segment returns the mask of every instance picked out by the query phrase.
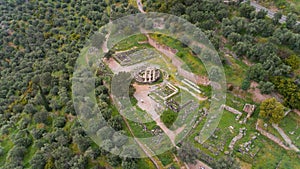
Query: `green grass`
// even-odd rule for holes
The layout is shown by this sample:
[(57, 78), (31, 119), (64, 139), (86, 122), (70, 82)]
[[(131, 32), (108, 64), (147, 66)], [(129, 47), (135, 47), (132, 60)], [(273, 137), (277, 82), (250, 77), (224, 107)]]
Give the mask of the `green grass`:
[[(143, 138), (152, 137), (153, 135), (151, 133), (143, 131), (143, 127), (140, 126), (136, 123), (132, 121), (128, 120), (128, 122), (131, 128), (133, 133), (134, 133), (135, 137), (139, 138)], [(149, 124), (146, 124), (146, 126), (154, 126), (156, 125), (155, 122), (152, 122)], [(153, 123), (155, 124), (150, 124)]]
[(263, 168), (275, 168), (277, 167), (281, 169), (287, 169), (287, 168), (291, 169), (298, 168), (300, 165), (300, 160), (296, 159), (298, 158), (295, 153), (290, 151), (286, 151), (279, 147), (274, 143), (264, 138), (262, 138), (258, 140), (262, 143), (261, 148), (259, 152), (253, 160), (253, 167), (254, 169)]
[[(294, 112), (290, 112), (280, 123), (279, 125), (285, 132), (290, 138), (296, 146), (300, 148), (300, 120), (299, 116), (295, 113)], [(293, 132), (292, 131), (296, 132), (294, 134), (290, 134), (289, 132)]]
[(170, 47), (178, 50), (178, 52), (176, 55), (187, 65), (183, 65), (183, 68), (199, 75), (207, 75), (206, 69), (200, 59), (196, 56), (192, 54), (192, 50), (190, 48), (183, 46), (183, 44), (178, 40), (159, 34), (151, 34), (151, 37), (157, 41), (158, 43), (163, 44)]
[(164, 166), (166, 166), (172, 163), (173, 162), (173, 158), (174, 158), (172, 153), (169, 151), (165, 152), (162, 154), (156, 156), (160, 159), (160, 160)]
[(0, 145), (3, 149), (4, 147), (4, 155), (0, 156), (0, 166), (4, 166), (6, 159), (7, 156), (10, 149), (13, 147), (13, 143), (7, 138), (5, 139), (1, 142), (0, 141)]
[(128, 0), (128, 3), (133, 6), (133, 7), (138, 8), (137, 1), (135, 0)]
[(138, 168), (147, 169), (151, 169), (155, 168), (154, 164), (152, 162), (149, 158), (142, 158), (138, 160), (137, 164)]
[[(297, 157), (294, 151), (287, 151), (283, 149), (267, 138), (261, 135), (255, 140), (253, 144), (254, 146), (251, 150), (251, 152), (255, 152), (258, 150), (257, 154), (254, 158), (249, 155), (239, 153), (238, 151), (239, 145), (244, 143), (250, 140), (253, 135), (257, 132), (255, 128), (256, 120), (258, 117), (259, 108), (258, 110), (257, 108), (252, 117), (248, 120), (246, 124), (239, 124), (235, 119), (236, 115), (233, 114), (227, 111), (224, 111), (223, 115), (218, 127), (220, 130), (214, 133), (219, 137), (217, 139), (213, 138), (208, 139), (205, 143), (208, 144), (216, 145), (222, 142), (224, 136), (227, 137), (225, 141), (224, 151), (228, 150), (228, 146), (231, 141), (233, 137), (237, 135), (240, 127), (246, 127), (247, 131), (245, 136), (235, 144), (233, 154), (242, 160), (248, 163), (252, 164), (252, 168), (276, 168), (277, 164), (280, 162), (279, 168), (296, 168), (300, 166), (300, 160), (297, 160)], [(188, 137), (188, 141), (194, 143), (196, 147), (205, 153), (215, 158), (219, 158), (225, 155), (222, 152), (220, 155), (216, 156), (210, 151), (194, 140), (195, 136), (199, 136), (199, 132), (203, 127), (206, 119), (202, 120), (198, 126), (192, 131)], [(297, 126), (296, 120), (300, 118), (294, 114), (290, 114), (281, 122), (289, 125), (281, 126), (285, 131), (289, 131)], [(236, 104), (235, 108), (240, 109), (243, 104), (242, 99), (237, 101), (241, 101), (241, 105)], [(234, 133), (229, 132), (228, 126), (234, 126)], [(230, 101), (234, 97), (230, 96)], [(240, 118), (242, 119), (246, 116), (244, 115)], [(295, 135), (293, 139), (298, 136), (295, 133)]]
[(227, 57), (227, 58), (231, 64), (232, 65), (226, 64), (224, 66), (225, 74), (227, 83), (231, 83), (235, 86), (241, 86), (242, 82), (246, 75), (246, 71), (248, 68), (248, 66), (240, 60), (232, 57)]
[(141, 44), (137, 43), (140, 42), (147, 41), (147, 37), (146, 36), (142, 34), (140, 34), (131, 36), (130, 37), (120, 41), (118, 44), (113, 47), (113, 50), (120, 51), (128, 50), (133, 48), (134, 47), (143, 48), (152, 47), (148, 44)]
[(169, 128), (170, 128), (177, 118), (178, 114), (178, 113), (171, 111), (173, 110), (167, 109), (169, 110), (164, 111), (161, 116), (161, 118), (164, 124)]
[[(284, 140), (277, 130), (272, 126), (273, 125), (267, 122), (262, 119), (258, 119), (261, 120), (258, 124), (261, 128), (270, 133), (278, 138), (282, 141), (284, 142)], [(264, 126), (265, 122), (267, 125), (267, 127)]]
[(32, 145), (32, 147), (31, 145), (28, 149), (27, 147), (27, 152), (25, 157), (24, 158), (24, 163), (26, 167), (30, 167), (30, 161), (33, 156), (37, 150), (37, 148)]
[(243, 99), (239, 97), (234, 95), (233, 93), (229, 92), (227, 92), (226, 95), (226, 105), (227, 105), (236, 109), (242, 112), (243, 108), (246, 103), (254, 104), (255, 103), (251, 100), (250, 96), (246, 95), (246, 98)]

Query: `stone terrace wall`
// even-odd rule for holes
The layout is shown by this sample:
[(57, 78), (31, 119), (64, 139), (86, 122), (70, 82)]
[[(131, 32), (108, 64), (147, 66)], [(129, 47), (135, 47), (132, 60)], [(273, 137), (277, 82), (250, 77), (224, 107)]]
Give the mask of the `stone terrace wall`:
[(258, 125), (258, 121), (256, 125), (256, 130), (258, 130), (261, 134), (265, 136), (280, 146), (286, 150), (290, 150), (290, 148), (285, 145), (284, 144), (280, 139), (273, 135), (269, 133), (260, 127)]

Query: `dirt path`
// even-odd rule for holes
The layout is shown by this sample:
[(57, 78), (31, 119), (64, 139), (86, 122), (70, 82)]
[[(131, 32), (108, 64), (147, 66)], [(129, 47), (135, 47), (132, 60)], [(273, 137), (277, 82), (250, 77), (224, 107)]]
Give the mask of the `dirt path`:
[[(149, 152), (152, 152), (135, 137), (133, 132), (127, 120), (124, 116), (122, 116), (125, 123), (131, 134), (134, 138), (135, 140), (141, 148), (150, 159), (156, 167), (158, 169), (162, 168), (163, 165), (162, 164), (160, 160), (152, 154)], [(104, 60), (111, 70), (115, 73), (117, 72), (115, 71), (120, 71), (122, 67), (122, 66), (117, 63), (114, 59), (110, 58), (109, 60)], [(112, 99), (112, 96), (111, 97)]]
[(259, 127), (258, 123), (259, 125), (259, 120), (257, 120), (256, 126), (256, 130), (258, 130), (261, 134), (265, 136), (280, 146), (286, 150), (290, 150), (290, 147), (285, 146), (283, 142), (278, 138), (270, 133), (269, 133), (260, 127)]
[(213, 169), (206, 164), (198, 160), (197, 159), (197, 163), (195, 165), (189, 164), (188, 163), (188, 168), (191, 169), (201, 169), (199, 168), (204, 167), (206, 169)]
[(109, 37), (111, 32), (110, 32), (105, 36), (105, 40), (106, 39), (102, 45), (102, 49), (104, 53), (107, 53), (109, 50), (107, 46), (108, 40)]
[(259, 84), (255, 82), (251, 82), (251, 85), (249, 90), (247, 91), (252, 94), (252, 98), (254, 101), (259, 103), (267, 99), (272, 98), (272, 96), (270, 95), (262, 94), (260, 90), (261, 89), (258, 89)]
[(300, 111), (296, 109), (293, 110), (293, 111), (300, 116)]
[(298, 152), (300, 151), (293, 143), (292, 145), (292, 141), (285, 133), (278, 125), (274, 124), (271, 125), (275, 128), (285, 141), (290, 147), (292, 149), (297, 152)]
[(134, 96), (137, 100), (138, 101), (137, 106), (141, 108), (141, 109), (146, 111), (147, 113), (151, 114), (152, 117), (155, 121), (158, 117), (159, 119), (159, 115), (156, 113), (157, 107), (158, 107), (156, 102), (148, 96), (151, 92), (151, 90), (152, 90), (150, 85), (139, 85), (136, 83), (134, 83), (133, 86), (136, 90), (136, 93), (135, 91)]
[(147, 149), (149, 148), (145, 148), (147, 147), (137, 139), (134, 134), (126, 118), (124, 116), (123, 119), (125, 122), (125, 123), (131, 134), (134, 138), (134, 139), (142, 149), (145, 153), (150, 159), (156, 167), (158, 169), (163, 168), (163, 164), (161, 162), (158, 158), (153, 155), (155, 154), (149, 153), (152, 151)]
[[(142, 107), (141, 108), (145, 110), (150, 114), (152, 118), (156, 123), (164, 132), (167, 135), (174, 146), (176, 145), (175, 143), (176, 133), (179, 131), (173, 131), (167, 128), (164, 123), (160, 120), (159, 116), (156, 112), (154, 108), (155, 107), (148, 107), (149, 104), (156, 105), (156, 103), (148, 96), (149, 90), (149, 86), (145, 85), (139, 85), (136, 84), (133, 86), (137, 89), (138, 93), (136, 91), (135, 96), (136, 96), (138, 101), (138, 105)], [(137, 65), (123, 67), (112, 58), (108, 59), (110, 60), (104, 60), (104, 61), (114, 73), (119, 73), (117, 72), (124, 71), (129, 72), (133, 70)], [(143, 150), (146, 154), (156, 166), (157, 167), (159, 163), (162, 163), (160, 161), (151, 155), (151, 151), (136, 138), (135, 139), (135, 140)], [(127, 126), (133, 135), (133, 133), (125, 117), (123, 117), (124, 121), (125, 121)], [(141, 102), (142, 98), (144, 103)]]
[(136, 91), (134, 95), (138, 101), (138, 106), (142, 108), (142, 109), (146, 111), (150, 114), (152, 118), (156, 123), (164, 132), (169, 138), (173, 145), (176, 146), (175, 142), (176, 134), (175, 132), (166, 127), (164, 123), (161, 121), (160, 117), (157, 113), (154, 106), (158, 104), (147, 95), (150, 94), (150, 90), (151, 90), (149, 85), (142, 85), (134, 84), (133, 86), (135, 87)]
[(143, 4), (142, 4), (141, 0), (137, 0), (137, 2), (138, 8), (141, 13), (146, 13), (143, 8)]

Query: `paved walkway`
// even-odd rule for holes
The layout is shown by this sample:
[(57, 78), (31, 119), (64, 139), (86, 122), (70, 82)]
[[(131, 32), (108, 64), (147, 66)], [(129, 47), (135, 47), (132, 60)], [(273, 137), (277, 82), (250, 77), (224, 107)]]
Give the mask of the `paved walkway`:
[[(167, 128), (163, 122), (161, 121), (160, 117), (157, 113), (154, 106), (158, 104), (147, 95), (150, 93), (149, 85), (142, 85), (134, 84), (133, 86), (135, 87), (136, 91), (134, 94), (134, 96), (138, 101), (138, 106), (142, 109), (146, 111), (150, 114), (152, 118), (156, 123), (164, 132), (169, 138), (173, 145), (176, 146), (175, 141), (176, 136), (176, 132), (173, 131)], [(143, 98), (143, 102), (141, 101)]]

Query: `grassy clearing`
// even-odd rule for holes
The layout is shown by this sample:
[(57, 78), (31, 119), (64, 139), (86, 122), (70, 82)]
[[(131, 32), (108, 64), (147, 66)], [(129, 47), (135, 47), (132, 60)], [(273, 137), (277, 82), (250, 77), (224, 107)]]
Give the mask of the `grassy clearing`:
[[(144, 131), (143, 132), (143, 127), (132, 121), (127, 120), (129, 121), (128, 122), (135, 136), (135, 137), (140, 138), (154, 137), (153, 136), (151, 133)], [(145, 123), (145, 124), (149, 130), (153, 130), (151, 129), (155, 128), (156, 124), (155, 122), (150, 122), (152, 123)]]
[(37, 150), (37, 148), (32, 145), (33, 146), (30, 146), (27, 150), (26, 156), (24, 158), (24, 163), (26, 167), (30, 167), (30, 163), (29, 165), (31, 159)]
[(245, 63), (238, 59), (233, 58), (232, 56), (229, 56), (225, 58), (227, 58), (231, 64), (232, 65), (226, 64), (225, 63), (224, 68), (226, 77), (226, 81), (233, 84), (235, 86), (241, 86), (242, 82), (246, 75), (246, 71), (248, 68), (248, 67)]
[(118, 51), (122, 51), (132, 49), (133, 47), (137, 47), (139, 49), (146, 48), (150, 48), (152, 47), (148, 44), (139, 44), (139, 42), (142, 42), (147, 41), (147, 37), (146, 36), (142, 34), (137, 34), (139, 35), (134, 35), (121, 41), (116, 45), (113, 48), (113, 50)]
[[(270, 124), (266, 122), (265, 122), (262, 120), (260, 124), (259, 122), (259, 126), (265, 130), (266, 131), (272, 134), (278, 138), (282, 140), (281, 141), (285, 142), (284, 141), (284, 140), (275, 128)], [(265, 123), (267, 124), (267, 127), (264, 126)]]
[(9, 151), (13, 146), (13, 143), (7, 138), (3, 140), (0, 144), (0, 145), (4, 150), (4, 155), (0, 156), (0, 166), (4, 166), (7, 155)]
[(164, 166), (166, 166), (172, 163), (173, 162), (173, 158), (174, 158), (172, 153), (169, 151), (166, 152), (157, 156), (160, 160)]
[(142, 159), (138, 160), (137, 167), (138, 165), (138, 168), (148, 169), (152, 169), (155, 168), (154, 164), (152, 162), (149, 158), (140, 158)]
[(285, 132), (290, 138), (297, 147), (300, 147), (300, 120), (299, 116), (295, 113), (294, 112), (290, 112), (280, 123), (279, 125)]
[(178, 50), (177, 56), (187, 65), (183, 65), (183, 68), (197, 74), (202, 75), (206, 75), (207, 73), (205, 68), (203, 64), (200, 59), (193, 55), (191, 49), (187, 47), (183, 46), (183, 44), (178, 40), (159, 34), (151, 34), (151, 37), (157, 41), (158, 43), (163, 44), (170, 47)]
[(253, 104), (253, 101), (252, 100), (248, 98), (249, 99), (243, 99), (234, 95), (233, 94), (228, 92), (226, 95), (226, 105), (231, 106), (229, 107), (233, 107), (238, 110), (242, 112), (243, 108), (246, 103), (250, 103)]
[(260, 138), (259, 140), (261, 144), (262, 145), (258, 145), (262, 148), (260, 150), (253, 160), (253, 168), (257, 169), (260, 168), (274, 168), (285, 169), (290, 168), (288, 169), (298, 168), (300, 165), (300, 161), (295, 153), (291, 151), (286, 151), (276, 145), (276, 144), (269, 140), (264, 138)]

